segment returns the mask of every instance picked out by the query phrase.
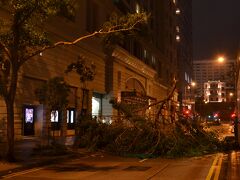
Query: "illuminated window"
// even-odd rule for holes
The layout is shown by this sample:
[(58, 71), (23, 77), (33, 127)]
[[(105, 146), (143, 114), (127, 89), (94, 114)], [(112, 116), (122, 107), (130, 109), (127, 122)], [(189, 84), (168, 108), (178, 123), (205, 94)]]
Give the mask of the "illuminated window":
[(178, 32), (179, 34), (180, 30), (179, 26), (176, 26), (176, 32)]
[(51, 112), (51, 126), (52, 130), (59, 130), (60, 129), (59, 116), (59, 111), (58, 110), (54, 110), (52, 111)]
[(68, 129), (73, 129), (74, 128), (75, 120), (75, 109), (67, 109), (67, 121)]
[(137, 3), (135, 7), (136, 13), (140, 13), (140, 5)]
[(144, 58), (145, 60), (147, 57), (147, 50), (145, 48), (143, 52)]
[(32, 108), (26, 108), (25, 111), (25, 122), (28, 123), (33, 123), (34, 111), (34, 109)]
[(179, 15), (180, 13), (180, 9), (176, 9), (176, 14)]
[(56, 111), (52, 111), (51, 114), (51, 122), (59, 122), (59, 114), (57, 109)]
[(98, 116), (102, 114), (102, 94), (96, 93), (95, 92), (92, 98), (92, 114), (93, 118), (94, 116)]
[(93, 97), (92, 100), (92, 115), (98, 115), (99, 114), (100, 104), (100, 99)]
[(180, 42), (180, 36), (178, 35), (176, 35), (176, 41), (179, 42)]
[(74, 123), (75, 115), (75, 110), (73, 109), (68, 109), (67, 112), (67, 123)]
[(155, 65), (156, 61), (155, 57), (153, 55), (151, 59), (152, 59), (152, 64)]

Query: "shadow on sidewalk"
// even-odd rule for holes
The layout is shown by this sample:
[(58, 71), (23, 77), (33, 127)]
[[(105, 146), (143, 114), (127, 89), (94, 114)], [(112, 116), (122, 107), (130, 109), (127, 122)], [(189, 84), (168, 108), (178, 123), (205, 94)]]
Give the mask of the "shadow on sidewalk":
[(45, 146), (42, 146), (43, 143), (42, 140), (37, 137), (23, 137), (23, 139), (15, 142), (15, 152), (16, 162), (12, 163), (10, 163), (4, 160), (4, 153), (6, 153), (7, 145), (7, 143), (0, 143), (0, 178), (4, 175), (11, 173), (20, 171), (31, 168), (47, 165), (59, 162), (70, 158), (83, 156), (83, 154), (79, 153), (77, 153), (70, 148), (61, 149), (61, 147), (66, 147), (64, 146), (47, 146), (45, 143)]

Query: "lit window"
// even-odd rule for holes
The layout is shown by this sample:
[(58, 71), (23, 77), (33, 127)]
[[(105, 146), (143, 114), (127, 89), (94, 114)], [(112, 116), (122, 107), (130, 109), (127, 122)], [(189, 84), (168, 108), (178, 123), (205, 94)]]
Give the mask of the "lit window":
[(176, 9), (176, 14), (180, 14), (180, 9)]
[(148, 58), (147, 57), (147, 50), (145, 48), (143, 53), (144, 55), (144, 59)]
[(25, 123), (33, 123), (34, 113), (34, 109), (32, 108), (26, 108), (25, 111)]
[(101, 106), (101, 99), (96, 97), (92, 97), (92, 116), (98, 116), (100, 112)]
[(136, 13), (140, 13), (140, 5), (137, 3), (135, 7)]
[(180, 36), (178, 35), (176, 35), (176, 41), (179, 42), (180, 42)]
[(176, 26), (176, 32), (178, 32), (179, 34), (180, 30), (179, 26)]
[(155, 64), (156, 62), (155, 58), (156, 57), (152, 56), (152, 63)]
[(75, 110), (73, 109), (68, 109), (67, 112), (67, 123), (73, 124), (74, 123), (75, 115)]
[(59, 118), (58, 114), (58, 110), (54, 110), (56, 111), (52, 111), (51, 114), (51, 122), (58, 122), (59, 120), (58, 116)]
[(67, 125), (68, 129), (74, 129), (75, 121), (75, 109), (67, 109)]

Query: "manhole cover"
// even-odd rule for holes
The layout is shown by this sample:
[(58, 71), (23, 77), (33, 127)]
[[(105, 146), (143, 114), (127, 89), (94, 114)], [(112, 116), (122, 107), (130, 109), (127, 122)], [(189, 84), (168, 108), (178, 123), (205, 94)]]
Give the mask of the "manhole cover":
[(151, 168), (152, 167), (142, 166), (130, 166), (126, 168), (123, 170), (130, 171), (145, 171)]

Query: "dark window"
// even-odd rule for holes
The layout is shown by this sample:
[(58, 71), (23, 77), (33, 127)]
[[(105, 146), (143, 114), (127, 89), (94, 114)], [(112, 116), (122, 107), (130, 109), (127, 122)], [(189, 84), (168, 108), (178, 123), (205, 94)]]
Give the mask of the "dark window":
[(162, 76), (162, 63), (160, 61), (158, 64), (158, 74), (161, 79)]
[(87, 17), (86, 21), (87, 31), (90, 32), (96, 31), (98, 27), (98, 19), (97, 21), (98, 17), (99, 9), (97, 4), (92, 1), (90, 1), (88, 0), (87, 3)]
[(87, 111), (89, 103), (89, 90), (87, 89), (82, 89), (82, 109), (85, 111)]
[(129, 7), (128, 6), (124, 1), (120, 0), (113, 0), (113, 2), (119, 10), (123, 12), (124, 14), (128, 14), (126, 13), (129, 12)]

